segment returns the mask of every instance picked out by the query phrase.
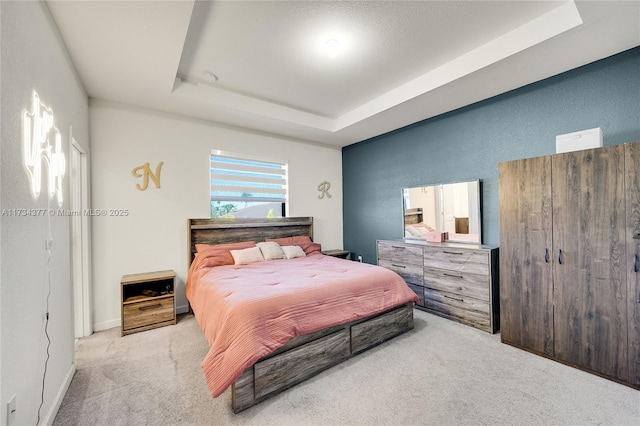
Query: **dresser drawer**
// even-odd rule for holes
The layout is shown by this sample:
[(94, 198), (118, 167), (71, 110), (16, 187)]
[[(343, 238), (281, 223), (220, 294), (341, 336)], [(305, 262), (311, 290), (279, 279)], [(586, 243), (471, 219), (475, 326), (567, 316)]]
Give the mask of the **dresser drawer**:
[(434, 268), (424, 267), (424, 285), (427, 287), (448, 292), (480, 299), (490, 303), (490, 276)]
[(416, 285), (414, 284), (408, 283), (409, 288), (418, 296), (420, 300), (418, 304), (420, 306), (424, 306), (425, 302), (424, 291), (424, 287), (420, 285)]
[(498, 263), (498, 249), (494, 247), (470, 244), (416, 242), (401, 240), (377, 240), (378, 265), (394, 271), (402, 276), (412, 290), (419, 296), (420, 302), (416, 304), (420, 309), (493, 333), (498, 330), (499, 320), (498, 312), (499, 308), (497, 267)]
[(174, 298), (172, 295), (171, 297), (159, 298), (134, 303), (130, 303), (123, 305), (123, 330), (128, 330), (169, 321), (175, 321)]
[(485, 275), (489, 275), (489, 252), (485, 251), (471, 250), (463, 248), (455, 248), (451, 247), (444, 248), (424, 247), (424, 266), (426, 267), (446, 269), (458, 271)]
[(395, 262), (383, 260), (379, 260), (379, 266), (389, 269), (397, 273), (408, 283), (423, 285), (423, 267), (420, 266), (404, 264), (399, 262)]
[(422, 268), (423, 264), (423, 247), (421, 246), (384, 241), (378, 241), (378, 258), (379, 262), (384, 261), (410, 265), (416, 265)]
[(464, 297), (456, 294), (425, 288), (425, 308), (441, 316), (491, 332), (493, 332), (491, 324), (491, 311), (489, 303), (470, 297)]

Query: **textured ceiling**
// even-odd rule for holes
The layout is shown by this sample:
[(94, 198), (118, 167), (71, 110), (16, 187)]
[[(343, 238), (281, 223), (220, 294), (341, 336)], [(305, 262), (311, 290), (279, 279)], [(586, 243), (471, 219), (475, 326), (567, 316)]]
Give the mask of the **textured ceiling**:
[[(94, 1), (76, 2), (48, 0), (48, 4), (88, 94), (93, 97), (171, 112), (300, 140), (339, 146), (348, 145), (501, 93), (640, 45), (640, 2), (590, 1), (342, 1)], [(339, 39), (338, 48), (331, 53), (325, 44), (328, 39)], [(212, 83), (205, 78), (205, 73), (214, 73), (219, 80)]]

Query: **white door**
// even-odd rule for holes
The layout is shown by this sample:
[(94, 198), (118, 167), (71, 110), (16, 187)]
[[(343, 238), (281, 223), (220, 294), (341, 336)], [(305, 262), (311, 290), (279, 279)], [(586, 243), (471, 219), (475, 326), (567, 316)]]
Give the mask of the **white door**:
[(89, 231), (88, 216), (83, 213), (88, 207), (88, 175), (86, 154), (72, 135), (71, 140), (71, 195), (70, 200), (72, 213), (71, 220), (72, 242), (72, 269), (74, 304), (74, 332), (76, 338), (87, 336), (92, 333), (92, 323), (89, 272)]

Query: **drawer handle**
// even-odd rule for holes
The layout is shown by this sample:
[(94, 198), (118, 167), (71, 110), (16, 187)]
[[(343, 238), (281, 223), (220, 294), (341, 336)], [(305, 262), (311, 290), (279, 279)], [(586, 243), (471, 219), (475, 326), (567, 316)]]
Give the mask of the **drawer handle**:
[(460, 298), (452, 297), (453, 296), (444, 295), (445, 298), (447, 298), (458, 301), (463, 302), (464, 300)]
[(457, 278), (459, 279), (463, 279), (463, 276), (450, 274), (446, 273), (443, 273), (444, 276)]
[(545, 262), (548, 263), (549, 263), (550, 258), (549, 253), (549, 252), (548, 248), (545, 248)]
[(457, 255), (462, 255), (465, 253), (459, 252), (443, 251), (443, 253)]
[(558, 262), (559, 264), (563, 264), (564, 262), (564, 257), (563, 253), (561, 249), (559, 249), (558, 258)]
[(407, 247), (401, 246), (392, 246), (392, 248), (399, 249), (404, 249)]
[(404, 268), (403, 269), (407, 267), (405, 265), (401, 265), (393, 264), (392, 262), (392, 266), (400, 268)]
[(152, 309), (159, 308), (162, 306), (161, 303), (156, 303), (156, 304), (145, 306), (144, 306), (137, 308), (142, 311), (144, 311)]
[(640, 260), (638, 254), (634, 254), (634, 272), (640, 272)]

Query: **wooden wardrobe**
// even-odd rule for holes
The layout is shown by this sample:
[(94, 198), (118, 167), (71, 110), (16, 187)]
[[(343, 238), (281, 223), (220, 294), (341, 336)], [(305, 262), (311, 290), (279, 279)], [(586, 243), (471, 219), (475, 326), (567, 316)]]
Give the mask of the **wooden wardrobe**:
[(499, 195), (500, 209), (500, 331), (504, 342), (640, 389), (640, 142), (627, 144), (500, 163)]

